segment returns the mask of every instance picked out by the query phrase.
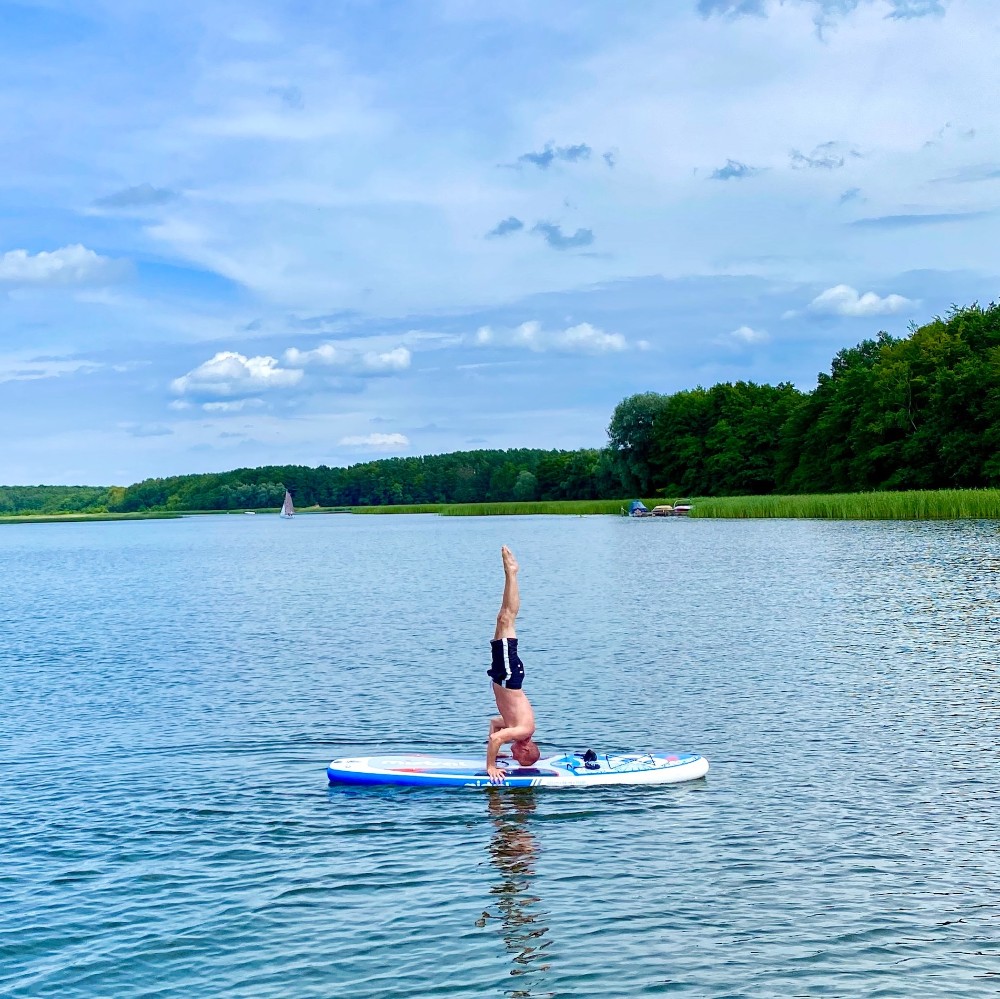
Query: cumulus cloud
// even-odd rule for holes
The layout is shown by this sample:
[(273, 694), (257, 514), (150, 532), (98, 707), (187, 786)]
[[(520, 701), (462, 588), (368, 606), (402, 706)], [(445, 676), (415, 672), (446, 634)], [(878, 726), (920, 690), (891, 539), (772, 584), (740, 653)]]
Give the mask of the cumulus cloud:
[(565, 235), (559, 225), (544, 221), (540, 221), (533, 227), (532, 232), (541, 235), (549, 246), (557, 250), (564, 250), (591, 245), (594, 240), (594, 235), (591, 229), (578, 228), (573, 235)]
[(519, 219), (513, 216), (511, 216), (498, 222), (496, 226), (486, 234), (486, 238), (497, 238), (505, 236), (523, 229), (525, 224)]
[(765, 330), (756, 330), (746, 325), (742, 325), (736, 329), (721, 337), (717, 340), (729, 346), (741, 348), (761, 345), (770, 341), (770, 336)]
[(761, 172), (760, 168), (753, 167), (731, 159), (727, 159), (726, 165), (713, 171), (710, 176), (710, 179), (724, 181), (732, 179), (742, 179), (753, 176)]
[(372, 372), (388, 372), (405, 370), (410, 366), (412, 354), (406, 347), (401, 346), (387, 351), (381, 352), (373, 351), (365, 352), (361, 357), (361, 364), (364, 370)]
[(178, 198), (179, 192), (166, 188), (157, 188), (147, 182), (139, 185), (128, 187), (112, 194), (96, 199), (93, 203), (96, 207), (112, 209), (146, 207), (166, 204)]
[(283, 355), (283, 362), (293, 369), (302, 369), (313, 366), (339, 367), (350, 373), (360, 374), (369, 373), (374, 374), (395, 372), (405, 370), (410, 366), (412, 355), (408, 348), (400, 346), (384, 351), (357, 351), (327, 343), (311, 350), (300, 350), (296, 348), (288, 348)]
[(556, 336), (555, 343), (559, 348), (575, 352), (596, 353), (619, 352), (627, 349), (627, 341), (621, 333), (608, 333), (587, 323), (581, 323), (565, 330)]
[(331, 344), (324, 344), (317, 348), (303, 351), (293, 347), (285, 350), (283, 357), (284, 363), (297, 368), (303, 368), (313, 364), (333, 365), (340, 363), (346, 363), (348, 355), (347, 351), (338, 348)]
[(830, 141), (816, 146), (808, 155), (794, 149), (789, 153), (792, 169), (824, 169), (831, 170), (843, 167), (848, 157), (860, 158), (861, 154), (856, 149), (835, 141)]
[(80, 244), (72, 244), (53, 251), (42, 251), (34, 255), (23, 249), (11, 250), (0, 256), (0, 284), (27, 286), (100, 284), (122, 279), (129, 269), (125, 262), (102, 256)]
[(523, 347), (536, 352), (554, 351), (568, 353), (601, 354), (625, 351), (629, 347), (626, 339), (621, 333), (608, 333), (588, 323), (581, 323), (562, 330), (545, 330), (538, 321), (531, 320), (509, 330), (494, 330), (489, 326), (480, 327), (475, 336), (475, 343), (481, 346), (492, 345), (511, 347)]
[(409, 439), (402, 433), (372, 433), (367, 435), (352, 435), (341, 438), (339, 443), (345, 446), (366, 448), (389, 451), (404, 449), (409, 446)]
[(238, 400), (207, 402), (202, 405), (202, 409), (207, 412), (214, 413), (220, 413), (239, 412), (248, 409), (260, 408), (264, 405), (264, 401), (256, 397), (251, 397)]
[(592, 152), (590, 145), (582, 143), (566, 146), (556, 146), (550, 142), (539, 152), (527, 152), (518, 157), (517, 162), (536, 166), (540, 169), (546, 170), (556, 160), (572, 163), (589, 159)]
[(224, 400), (246, 398), (265, 390), (289, 388), (299, 383), (303, 376), (303, 371), (280, 367), (276, 358), (268, 356), (247, 357), (235, 351), (224, 351), (217, 353), (210, 359), (186, 374), (173, 380), (169, 386), (177, 396), (190, 396), (203, 400), (210, 405), (213, 400)]
[(892, 294), (882, 297), (873, 292), (860, 293), (851, 286), (841, 284), (825, 290), (812, 301), (807, 308), (810, 313), (856, 317), (897, 314), (914, 308), (918, 303), (897, 294)]

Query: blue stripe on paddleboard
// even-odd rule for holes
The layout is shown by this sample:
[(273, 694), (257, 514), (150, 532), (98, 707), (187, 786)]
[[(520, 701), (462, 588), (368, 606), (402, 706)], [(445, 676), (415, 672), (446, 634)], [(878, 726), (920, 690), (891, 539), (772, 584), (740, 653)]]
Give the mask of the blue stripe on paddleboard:
[[(446, 787), (491, 786), (487, 775), (448, 776), (437, 774), (395, 773), (368, 773), (356, 771), (340, 771), (327, 768), (328, 779), (332, 783), (347, 783), (361, 785), (432, 786)], [(511, 777), (505, 777), (503, 784), (494, 786), (521, 787), (531, 787), (537, 777)]]

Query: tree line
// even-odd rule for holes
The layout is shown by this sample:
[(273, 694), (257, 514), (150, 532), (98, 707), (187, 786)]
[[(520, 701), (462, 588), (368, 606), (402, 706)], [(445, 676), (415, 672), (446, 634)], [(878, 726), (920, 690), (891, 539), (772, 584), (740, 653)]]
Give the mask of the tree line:
[(106, 487), (78, 486), (0, 486), (0, 516), (24, 514), (95, 513), (106, 512), (110, 489)]
[(951, 312), (897, 339), (884, 332), (838, 352), (814, 389), (806, 393), (785, 382), (776, 386), (739, 381), (663, 394), (648, 391), (622, 400), (611, 415), (606, 448), (574, 451), (526, 449), (464, 451), (432, 456), (387, 458), (343, 467), (275, 466), (145, 480), (126, 487), (0, 487), (0, 514), (261, 509), (278, 507), (287, 487), (297, 506), (347, 506), (648, 497), (751, 495), (1000, 486), (1000, 306), (971, 306)]
[(198, 510), (255, 509), (279, 506), (286, 487), (299, 507), (318, 505), (324, 507), (575, 499), (597, 499), (620, 490), (608, 453), (593, 449), (576, 451), (513, 449), (471, 451), (419, 457), (389, 458), (343, 467), (272, 466), (239, 469), (223, 473), (148, 479), (123, 489), (113, 487), (108, 498), (109, 512), (137, 512), (155, 510)]
[(884, 332), (835, 354), (829, 373), (820, 373), (815, 389), (805, 393), (786, 383), (775, 386), (738, 382), (662, 395), (650, 392), (625, 398), (615, 409), (609, 428), (609, 445), (624, 486), (637, 494), (738, 495), (984, 487), (1000, 485), (1000, 306), (959, 308), (897, 339)]

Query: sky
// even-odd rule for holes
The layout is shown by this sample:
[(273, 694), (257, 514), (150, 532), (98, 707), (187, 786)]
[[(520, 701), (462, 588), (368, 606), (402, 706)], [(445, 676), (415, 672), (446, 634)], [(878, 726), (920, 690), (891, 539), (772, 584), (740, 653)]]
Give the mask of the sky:
[(273, 464), (346, 465), (375, 458), (483, 448), (603, 446), (613, 407), (634, 392), (675, 392), (738, 379), (812, 387), (838, 351), (884, 330), (898, 336), (957, 305), (996, 300), (1000, 286), (1000, 5), (994, 0), (641, 0), (422, 0), (172, 0), (0, 0), (0, 484), (127, 484), (143, 478)]

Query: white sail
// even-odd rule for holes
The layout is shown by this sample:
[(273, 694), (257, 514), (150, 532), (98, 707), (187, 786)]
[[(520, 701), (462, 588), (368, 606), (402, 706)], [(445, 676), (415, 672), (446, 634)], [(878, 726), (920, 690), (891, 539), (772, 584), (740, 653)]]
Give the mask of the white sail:
[(287, 489), (286, 491), (280, 513), (280, 516), (284, 518), (290, 518), (294, 516), (294, 509), (292, 499), (290, 492)]

